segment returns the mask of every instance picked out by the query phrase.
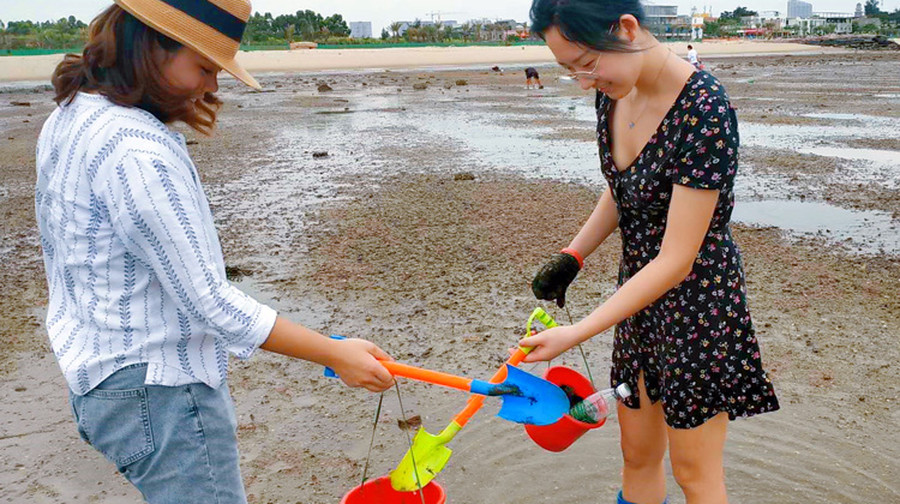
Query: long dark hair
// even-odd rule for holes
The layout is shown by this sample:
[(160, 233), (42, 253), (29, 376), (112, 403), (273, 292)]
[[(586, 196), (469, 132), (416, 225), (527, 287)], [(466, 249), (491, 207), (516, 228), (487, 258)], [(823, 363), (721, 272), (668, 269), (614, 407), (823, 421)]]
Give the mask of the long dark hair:
[(79, 91), (99, 93), (118, 105), (140, 108), (152, 114), (163, 123), (181, 121), (198, 131), (207, 134), (214, 128), (217, 111), (222, 102), (214, 95), (207, 92), (202, 100), (191, 101), (192, 94), (177, 90), (167, 82), (154, 55), (162, 50), (171, 55), (183, 47), (180, 43), (152, 29), (117, 5), (112, 5), (91, 22), (89, 40), (81, 55), (67, 54), (52, 76), (56, 104), (71, 103)]
[(641, 25), (645, 19), (645, 13), (639, 0), (534, 0), (530, 12), (533, 33), (543, 34), (551, 27), (557, 27), (565, 39), (597, 51), (633, 52), (632, 48), (615, 36), (615, 29), (621, 16), (629, 14), (635, 17)]

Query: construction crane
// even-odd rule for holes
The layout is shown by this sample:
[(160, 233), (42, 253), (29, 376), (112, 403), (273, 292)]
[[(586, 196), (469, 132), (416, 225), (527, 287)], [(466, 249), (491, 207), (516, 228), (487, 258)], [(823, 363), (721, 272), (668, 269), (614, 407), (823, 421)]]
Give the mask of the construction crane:
[(435, 23), (435, 18), (437, 18), (437, 22), (442, 22), (442, 15), (455, 14), (465, 14), (465, 12), (459, 12), (437, 11), (433, 12), (427, 13), (425, 15), (430, 17), (432, 23)]

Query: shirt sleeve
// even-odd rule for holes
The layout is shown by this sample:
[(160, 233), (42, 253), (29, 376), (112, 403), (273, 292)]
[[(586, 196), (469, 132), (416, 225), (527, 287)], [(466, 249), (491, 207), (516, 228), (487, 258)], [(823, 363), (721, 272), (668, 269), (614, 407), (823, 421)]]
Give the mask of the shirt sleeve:
[(275, 323), (276, 312), (245, 294), (227, 281), (221, 261), (221, 251), (212, 249), (219, 243), (205, 239), (205, 233), (215, 231), (193, 175), (193, 169), (178, 158), (169, 159), (151, 154), (131, 152), (109, 168), (114, 171), (105, 178), (104, 198), (116, 232), (128, 250), (156, 274), (165, 291), (186, 313), (205, 324), (211, 333), (222, 342), (228, 351), (243, 359), (249, 358), (268, 337)]
[(737, 169), (739, 140), (736, 115), (726, 98), (712, 96), (704, 96), (692, 107), (683, 113), (686, 131), (682, 145), (672, 171), (672, 179), (673, 183), (699, 189), (719, 190), (732, 183)]

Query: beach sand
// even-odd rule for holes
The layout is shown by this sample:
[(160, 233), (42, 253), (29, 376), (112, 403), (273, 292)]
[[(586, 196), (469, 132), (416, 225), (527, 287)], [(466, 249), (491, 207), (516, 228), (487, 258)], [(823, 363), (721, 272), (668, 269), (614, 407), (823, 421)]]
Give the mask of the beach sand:
[[(270, 51), (240, 52), (238, 60), (252, 73), (302, 71), (433, 67), (444, 66), (496, 65), (526, 63), (538, 64), (555, 62), (551, 53), (545, 46), (473, 47), (439, 47), (325, 50)], [(694, 44), (702, 58), (743, 54), (747, 55), (776, 54), (833, 53), (842, 50), (791, 43), (745, 41), (711, 41)], [(0, 57), (0, 81), (32, 81), (49, 80), (55, 67), (62, 60), (63, 54), (42, 56)], [(671, 47), (680, 55), (686, 55), (686, 43), (672, 43)]]
[[(593, 95), (548, 77), (545, 90), (526, 90), (522, 64), (501, 74), (487, 69), (296, 73), (260, 76), (265, 93), (223, 80), (220, 128), (209, 138), (188, 131), (190, 150), (213, 209), (227, 264), (245, 272), (237, 286), (279, 310), (280, 314), (324, 333), (370, 338), (403, 362), (475, 377), (489, 377), (524, 330), (525, 318), (537, 304), (528, 285), (538, 267), (571, 239), (588, 216), (605, 184), (598, 167)], [(732, 504), (900, 502), (900, 411), (897, 407), (900, 318), (900, 198), (897, 131), (900, 124), (900, 88), (895, 77), (900, 54), (857, 52), (835, 55), (721, 57), (707, 64), (726, 86), (739, 115), (742, 144), (736, 211), (773, 202), (793, 205), (775, 217), (786, 220), (798, 214), (816, 222), (823, 211), (847, 212), (808, 233), (790, 232), (782, 223), (733, 226), (743, 254), (750, 303), (764, 362), (779, 395), (782, 411), (730, 424), (724, 464)], [(67, 389), (43, 330), (47, 295), (34, 212), (35, 143), (44, 120), (54, 107), (51, 92), (28, 84), (1, 90), (0, 115), (0, 398), (0, 502), (131, 504), (141, 498), (107, 460), (79, 439), (68, 404)], [(361, 481), (378, 397), (324, 378), (320, 366), (262, 352), (246, 363), (234, 361), (229, 379), (237, 410), (242, 472), (250, 503), (332, 504)], [(618, 427), (614, 421), (586, 435), (561, 455), (540, 450), (519, 427), (494, 417), (498, 405), (492, 401), (451, 444), (454, 454), (439, 478), (453, 504), (518, 504), (614, 502), (621, 471)], [(621, 246), (616, 234), (591, 255), (567, 297), (573, 318), (583, 318), (614, 292)], [(420, 415), (428, 432), (437, 433), (465, 403), (464, 393), (404, 381), (400, 384), (405, 415)], [(397, 421), (403, 416), (395, 390), (386, 394), (368, 472), (370, 479), (389, 473), (408, 448)], [(610, 330), (583, 345), (599, 386), (607, 384), (613, 343)], [(553, 362), (584, 369), (577, 349)], [(671, 504), (685, 503), (666, 464)], [(557, 321), (568, 323), (566, 311), (544, 304)], [(865, 160), (879, 152), (886, 156), (884, 163)], [(455, 180), (460, 172), (471, 172), (475, 180)], [(333, 92), (317, 92), (319, 82), (329, 83)], [(545, 365), (524, 367), (539, 375)]]

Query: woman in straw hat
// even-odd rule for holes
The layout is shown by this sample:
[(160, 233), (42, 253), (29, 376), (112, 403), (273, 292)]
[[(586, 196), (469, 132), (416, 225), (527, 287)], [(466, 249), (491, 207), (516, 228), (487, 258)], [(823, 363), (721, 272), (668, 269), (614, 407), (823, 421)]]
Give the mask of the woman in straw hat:
[(222, 253), (207, 200), (182, 136), (165, 126), (179, 120), (206, 134), (215, 126), (217, 75), (222, 68), (253, 88), (260, 85), (234, 60), (251, 7), (247, 0), (118, 0), (91, 24), (90, 39), (81, 56), (68, 55), (52, 76), (58, 107), (44, 125), (38, 142), (36, 206), (49, 289), (47, 328), (54, 352), (68, 382), (73, 413), (81, 436), (117, 466), (150, 502), (233, 503), (246, 501), (239, 470), (234, 408), (226, 382), (228, 352), (246, 360), (259, 348), (329, 366), (349, 385), (382, 392), (394, 382), (378, 360), (390, 358), (374, 344), (360, 340), (335, 341), (288, 321), (232, 286), (226, 279)]

